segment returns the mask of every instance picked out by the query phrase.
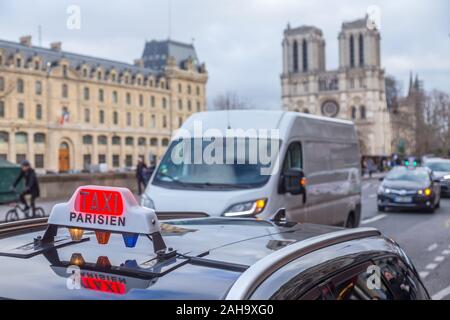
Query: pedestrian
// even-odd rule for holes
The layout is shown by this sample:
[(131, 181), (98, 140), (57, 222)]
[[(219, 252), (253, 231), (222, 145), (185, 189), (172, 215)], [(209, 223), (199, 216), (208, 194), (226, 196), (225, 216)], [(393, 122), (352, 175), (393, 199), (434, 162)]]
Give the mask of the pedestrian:
[(138, 185), (138, 194), (141, 195), (142, 193), (142, 185), (143, 185), (145, 190), (147, 183), (147, 166), (145, 163), (143, 158), (141, 157), (138, 158), (138, 163), (136, 167), (136, 177)]
[(369, 176), (369, 178), (372, 178), (372, 175), (375, 170), (375, 164), (372, 158), (368, 158), (367, 161), (367, 168)]
[[(26, 160), (21, 162), (21, 172), (15, 181), (12, 187), (14, 190), (23, 178), (25, 181), (25, 188), (20, 194), (19, 198), (21, 202), (24, 206), (24, 212), (28, 217), (27, 211), (31, 208), (33, 217), (35, 214), (35, 200), (40, 196), (40, 192), (38, 180), (35, 172), (28, 161)], [(28, 204), (25, 197), (27, 195), (31, 195), (30, 202), (30, 207)]]

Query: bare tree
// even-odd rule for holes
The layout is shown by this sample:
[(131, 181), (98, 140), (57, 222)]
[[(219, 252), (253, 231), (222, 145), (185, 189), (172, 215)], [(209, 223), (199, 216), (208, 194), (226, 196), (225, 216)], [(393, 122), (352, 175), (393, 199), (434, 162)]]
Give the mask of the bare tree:
[(240, 97), (236, 92), (228, 91), (223, 94), (220, 94), (214, 98), (213, 103), (214, 109), (221, 110), (230, 110), (245, 109), (249, 109), (253, 108), (253, 104), (246, 98)]
[(388, 75), (385, 79), (386, 100), (387, 104), (388, 110), (394, 110), (398, 108), (398, 100), (400, 96), (402, 91), (402, 87), (400, 83), (397, 79), (392, 76)]

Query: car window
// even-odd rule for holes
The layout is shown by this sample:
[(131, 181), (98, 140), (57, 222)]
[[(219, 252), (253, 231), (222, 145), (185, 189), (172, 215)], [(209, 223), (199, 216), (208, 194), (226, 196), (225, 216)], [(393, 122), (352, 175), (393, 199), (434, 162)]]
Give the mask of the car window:
[(414, 274), (403, 262), (399, 257), (392, 256), (376, 260), (376, 265), (380, 267), (381, 273), (394, 295), (395, 299), (406, 300), (415, 300), (428, 299), (427, 294), (421, 283)]
[(283, 171), (285, 172), (290, 169), (302, 169), (302, 154), (301, 143), (299, 142), (295, 142), (290, 144), (288, 148), (283, 166)]

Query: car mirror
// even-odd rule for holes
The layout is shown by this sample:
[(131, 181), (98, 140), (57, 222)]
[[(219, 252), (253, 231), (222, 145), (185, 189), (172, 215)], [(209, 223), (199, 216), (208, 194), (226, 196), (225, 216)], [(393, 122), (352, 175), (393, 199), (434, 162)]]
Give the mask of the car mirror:
[(305, 187), (306, 181), (305, 176), (303, 170), (299, 169), (290, 169), (283, 173), (283, 186), (284, 192), (286, 192), (290, 193), (294, 195), (304, 194), (305, 192)]

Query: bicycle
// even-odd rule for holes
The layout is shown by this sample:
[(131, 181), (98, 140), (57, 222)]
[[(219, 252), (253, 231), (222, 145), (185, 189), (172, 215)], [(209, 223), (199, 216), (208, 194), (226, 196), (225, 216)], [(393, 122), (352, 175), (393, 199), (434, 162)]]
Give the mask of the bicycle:
[(25, 219), (42, 218), (46, 216), (45, 210), (41, 207), (35, 207), (34, 215), (29, 213), (31, 213), (31, 207), (25, 210), (25, 208), (20, 205), (17, 199), (9, 204), (12, 208), (6, 212), (5, 222), (11, 222), (16, 221), (21, 219), (21, 215)]

